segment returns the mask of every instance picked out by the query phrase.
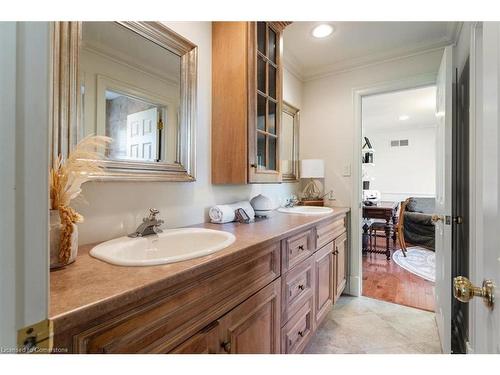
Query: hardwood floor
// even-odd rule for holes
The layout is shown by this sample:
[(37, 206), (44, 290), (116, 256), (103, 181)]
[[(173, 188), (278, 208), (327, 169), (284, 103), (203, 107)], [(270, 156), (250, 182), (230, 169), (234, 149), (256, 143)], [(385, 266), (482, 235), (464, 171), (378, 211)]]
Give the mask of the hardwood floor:
[[(363, 296), (429, 311), (434, 311), (434, 283), (426, 280), (407, 271), (396, 264), (392, 259), (387, 261), (385, 255), (377, 254), (368, 254), (363, 256)], [(407, 247), (412, 247), (408, 243)]]

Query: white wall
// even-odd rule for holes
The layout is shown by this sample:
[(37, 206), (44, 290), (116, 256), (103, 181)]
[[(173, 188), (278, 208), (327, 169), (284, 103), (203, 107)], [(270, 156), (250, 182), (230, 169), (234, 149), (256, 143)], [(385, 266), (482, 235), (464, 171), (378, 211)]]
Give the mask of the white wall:
[(393, 60), (333, 75), (326, 76), (305, 82), (302, 103), (300, 138), (300, 158), (320, 158), (325, 160), (325, 191), (333, 190), (335, 201), (326, 201), (328, 205), (351, 207), (352, 218), (360, 221), (351, 223), (351, 237), (350, 274), (347, 292), (358, 296), (361, 291), (361, 268), (360, 229), (357, 225), (361, 226), (359, 198), (356, 194), (360, 182), (352, 180), (353, 173), (358, 167), (354, 165), (354, 150), (357, 143), (361, 144), (361, 129), (355, 129), (355, 120), (358, 118), (353, 111), (358, 99), (355, 94), (362, 90), (366, 92), (372, 91), (375, 87), (392, 85), (396, 86), (396, 81), (401, 87), (401, 82), (424, 81), (437, 74), (443, 50), (438, 50)]
[(285, 66), (283, 73), (283, 100), (289, 104), (301, 110), (302, 103), (303, 82)]
[(50, 35), (48, 22), (0, 22), (0, 107), (2, 115), (0, 145), (0, 214), (3, 218), (0, 222), (0, 235), (3, 241), (0, 250), (0, 346), (7, 349), (15, 347), (17, 339), (16, 334), (18, 329), (45, 319), (48, 311), (48, 187), (49, 91), (49, 51)]
[[(434, 127), (425, 128), (405, 129), (390, 129), (383, 131), (375, 131), (365, 130), (363, 135), (368, 137), (375, 151), (374, 156), (374, 165), (363, 165), (364, 170), (370, 178), (370, 188), (381, 192), (381, 200), (402, 201), (411, 196), (424, 197), (434, 197), (436, 188), (435, 183), (435, 169), (436, 131)], [(390, 147), (390, 140), (409, 139), (409, 146), (399, 147)]]
[[(166, 22), (167, 26), (190, 40), (198, 46), (198, 100), (197, 123), (197, 181), (192, 183), (140, 182), (94, 182), (84, 185), (83, 192), (84, 198), (74, 205), (77, 210), (84, 215), (86, 222), (79, 224), (79, 242), (83, 244), (106, 240), (129, 233), (135, 229), (149, 207), (159, 208), (168, 228), (177, 227), (200, 223), (206, 221), (208, 208), (213, 204), (226, 203), (242, 199), (248, 199), (261, 192), (269, 195), (277, 203), (295, 191), (296, 184), (221, 186), (211, 185), (211, 162), (210, 135), (211, 113), (211, 22)], [(294, 104), (300, 100), (300, 92), (293, 92), (298, 85), (290, 80), (290, 75), (286, 74), (284, 98)]]
[(351, 176), (343, 176), (345, 168), (349, 170), (353, 169), (354, 121), (353, 90), (372, 87), (380, 84), (403, 79), (414, 76), (437, 72), (442, 53), (442, 49), (432, 52), (395, 60), (305, 82), (302, 103), (300, 141), (301, 158), (320, 158), (325, 160), (325, 191), (333, 189), (336, 200), (333, 205), (340, 206), (351, 206), (352, 201), (353, 183)]

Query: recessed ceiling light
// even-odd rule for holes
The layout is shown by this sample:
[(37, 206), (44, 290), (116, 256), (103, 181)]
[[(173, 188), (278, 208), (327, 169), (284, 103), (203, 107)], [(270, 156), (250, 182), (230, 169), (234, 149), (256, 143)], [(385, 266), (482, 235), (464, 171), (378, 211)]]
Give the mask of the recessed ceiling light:
[(401, 121), (405, 121), (409, 119), (410, 117), (407, 115), (401, 115), (400, 117), (399, 115), (399, 120)]
[(334, 29), (332, 25), (326, 24), (320, 24), (315, 27), (312, 31), (312, 35), (316, 38), (324, 38), (328, 36), (333, 33)]

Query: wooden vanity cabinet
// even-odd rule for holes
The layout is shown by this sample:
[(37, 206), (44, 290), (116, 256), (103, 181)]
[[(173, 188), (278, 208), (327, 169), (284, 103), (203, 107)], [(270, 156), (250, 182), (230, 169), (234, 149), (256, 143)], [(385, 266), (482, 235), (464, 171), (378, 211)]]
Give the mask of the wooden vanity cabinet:
[(169, 353), (173, 354), (269, 354), (280, 353), (280, 303), (281, 281), (278, 279), (239, 305), (222, 317), (210, 324)]
[(315, 279), (314, 300), (314, 324), (316, 328), (329, 312), (334, 302), (334, 280), (335, 276), (334, 255), (334, 242), (332, 241), (317, 251), (314, 255), (314, 275)]
[(220, 348), (219, 353), (236, 354), (273, 354), (280, 353), (280, 325), (281, 311), (280, 304), (281, 280), (278, 279), (232, 310), (219, 320), (219, 336)]
[(283, 22), (212, 22), (212, 184), (278, 183), (282, 179), (279, 160), (279, 144), (282, 104), (282, 32), (287, 23)]
[(334, 302), (336, 302), (341, 295), (344, 290), (346, 286), (347, 278), (347, 269), (348, 265), (347, 260), (347, 233), (345, 232), (334, 240), (334, 272)]
[(71, 353), (148, 353), (198, 354), (301, 353), (318, 327), (325, 318), (346, 286), (347, 272), (347, 221), (344, 215), (293, 232), (280, 240), (257, 247), (226, 264), (217, 266), (164, 289), (159, 289), (135, 303), (74, 327), (71, 332), (60, 331), (54, 337), (54, 345), (68, 347)]

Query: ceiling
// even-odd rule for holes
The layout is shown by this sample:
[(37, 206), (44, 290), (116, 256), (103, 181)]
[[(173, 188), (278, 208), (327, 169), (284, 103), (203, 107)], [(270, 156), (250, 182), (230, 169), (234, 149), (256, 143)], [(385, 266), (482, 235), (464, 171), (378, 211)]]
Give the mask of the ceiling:
[[(398, 127), (399, 129), (435, 127), (437, 124), (435, 112), (436, 100), (436, 86), (426, 87), (363, 97), (362, 102), (362, 119), (363, 131), (367, 133), (386, 131)], [(405, 121), (398, 119), (403, 115), (408, 117)]]
[(304, 80), (312, 79), (325, 74), (329, 74), (362, 66), (384, 60), (420, 52), (434, 48), (442, 47), (453, 42), (456, 36), (459, 23), (455, 22), (325, 22), (332, 25), (335, 29), (334, 33), (323, 39), (316, 39), (311, 35), (312, 29), (321, 22), (294, 22), (284, 30), (284, 55), (285, 63), (290, 70)]
[(140, 70), (156, 76), (160, 79), (164, 79), (177, 84), (180, 80), (180, 56), (168, 50), (114, 22), (83, 22), (83, 26), (82, 49), (96, 52)]

